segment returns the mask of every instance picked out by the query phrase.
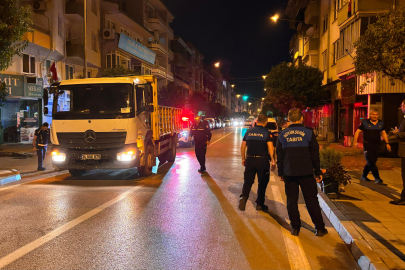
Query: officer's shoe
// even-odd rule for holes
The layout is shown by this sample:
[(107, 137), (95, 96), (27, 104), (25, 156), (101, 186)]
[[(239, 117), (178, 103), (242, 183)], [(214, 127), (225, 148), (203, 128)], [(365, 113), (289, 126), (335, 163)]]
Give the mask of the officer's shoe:
[(198, 170), (199, 173), (203, 173), (207, 170), (201, 168), (199, 169)]
[(44, 171), (47, 169), (44, 167), (38, 167), (38, 169), (36, 170), (40, 171)]
[(239, 207), (238, 205), (239, 210), (244, 211), (245, 211), (246, 204), (248, 199), (249, 198), (243, 195), (241, 195), (239, 201)]
[(361, 179), (362, 180), (370, 182), (371, 180), (366, 176), (362, 176)]
[(382, 179), (376, 179), (375, 182), (375, 184), (381, 185), (385, 185), (385, 182), (384, 184)]
[(326, 228), (322, 228), (324, 229), (316, 229), (315, 236), (321, 237), (327, 234), (328, 234), (328, 232)]
[(266, 213), (267, 213), (269, 208), (268, 207), (267, 205), (263, 204), (257, 204), (256, 206), (256, 210), (258, 211), (262, 211)]
[(300, 230), (298, 229), (296, 229), (292, 228), (291, 231), (291, 235), (295, 236), (299, 236), (299, 234)]

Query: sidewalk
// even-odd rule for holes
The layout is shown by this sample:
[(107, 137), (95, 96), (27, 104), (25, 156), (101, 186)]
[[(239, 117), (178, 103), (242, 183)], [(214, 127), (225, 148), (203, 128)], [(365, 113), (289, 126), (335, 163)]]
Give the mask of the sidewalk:
[[(352, 183), (345, 187), (345, 192), (340, 193), (340, 198), (329, 200), (324, 194), (320, 194), (320, 203), (324, 211), (339, 232), (342, 238), (349, 246), (362, 269), (405, 269), (405, 206), (397, 206), (389, 204), (389, 200), (398, 199), (402, 190), (402, 181), (400, 163), (400, 158), (379, 158), (377, 166), (380, 170), (380, 176), (387, 185), (377, 185), (373, 182), (367, 182), (360, 180), (365, 162), (364, 156), (359, 156), (344, 156), (342, 163), (349, 171), (352, 176)], [(372, 174), (368, 177), (373, 180)]]

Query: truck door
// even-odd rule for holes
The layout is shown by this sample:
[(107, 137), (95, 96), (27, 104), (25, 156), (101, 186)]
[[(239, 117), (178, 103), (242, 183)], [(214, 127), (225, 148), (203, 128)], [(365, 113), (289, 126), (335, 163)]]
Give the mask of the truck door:
[(151, 86), (147, 84), (143, 85), (137, 85), (135, 86), (136, 106), (136, 113), (137, 115), (148, 130), (151, 126), (151, 115), (150, 106), (148, 105), (152, 104), (151, 99), (153, 98), (153, 94), (151, 90)]

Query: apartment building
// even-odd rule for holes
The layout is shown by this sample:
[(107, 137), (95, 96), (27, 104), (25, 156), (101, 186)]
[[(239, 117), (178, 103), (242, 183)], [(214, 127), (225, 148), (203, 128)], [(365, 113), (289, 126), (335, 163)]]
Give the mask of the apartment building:
[(186, 98), (190, 95), (195, 91), (194, 74), (193, 61), (194, 63), (194, 53), (183, 40), (179, 37), (175, 37), (171, 42), (171, 47), (174, 53), (174, 59), (172, 68), (174, 75), (174, 82), (169, 83), (169, 89), (175, 89), (182, 93)]
[(354, 68), (353, 59), (355, 55), (353, 44), (366, 31), (368, 26), (377, 20), (377, 14), (385, 13), (394, 6), (400, 8), (405, 6), (405, 0), (388, 1), (365, 0), (289, 0), (285, 13), (291, 21), (289, 26), (298, 32), (292, 37), (289, 47), (293, 65), (304, 64), (319, 68), (323, 73), (323, 84), (325, 89), (331, 92), (331, 100), (322, 106), (307, 111), (311, 117), (310, 122), (321, 137), (343, 141), (350, 146), (350, 140), (361, 121), (368, 117), (369, 108), (377, 108), (380, 112), (380, 116), (386, 123), (388, 128), (398, 125), (398, 119), (402, 117), (398, 101), (404, 99), (405, 88), (403, 84), (398, 81), (395, 86), (390, 86), (388, 80), (376, 73), (373, 82), (363, 89), (361, 86), (365, 79), (363, 76), (357, 76), (353, 74)]
[[(17, 56), (13, 57), (13, 64), (5, 71), (0, 74), (0, 80), (6, 82), (9, 92), (6, 104), (1, 109), (1, 115), (2, 137), (5, 142), (15, 142), (28, 143), (32, 142), (34, 130), (44, 121), (51, 121), (52, 106), (47, 106), (50, 110), (47, 115), (43, 115), (43, 87), (49, 87), (53, 81), (50, 69), (54, 63), (57, 71), (58, 80), (82, 77), (96, 77), (100, 67), (100, 54), (98, 40), (100, 15), (99, 10), (99, 0), (86, 0), (87, 8), (87, 25), (84, 20), (84, 0), (41, 0), (37, 1), (19, 0), (18, 5), (27, 5), (31, 6), (32, 31), (25, 34), (24, 38), (29, 41), (29, 45), (24, 51), (21, 57)], [(87, 69), (84, 71), (85, 59), (87, 59)], [(52, 96), (48, 103), (52, 105)]]

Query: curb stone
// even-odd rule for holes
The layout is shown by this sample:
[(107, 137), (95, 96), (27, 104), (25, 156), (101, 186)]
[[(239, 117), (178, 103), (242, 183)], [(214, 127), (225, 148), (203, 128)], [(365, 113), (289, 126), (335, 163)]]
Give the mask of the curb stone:
[(318, 197), (321, 208), (336, 230), (343, 241), (345, 242), (356, 261), (362, 270), (367, 270), (382, 269), (380, 270), (390, 269), (382, 260), (365, 239), (362, 235), (362, 229), (355, 224), (349, 217), (345, 216), (327, 196), (326, 194), (319, 192)]
[(1, 170), (0, 173), (0, 185), (4, 185), (9, 183), (21, 180), (21, 178), (20, 174), (17, 170), (13, 169), (11, 170)]

